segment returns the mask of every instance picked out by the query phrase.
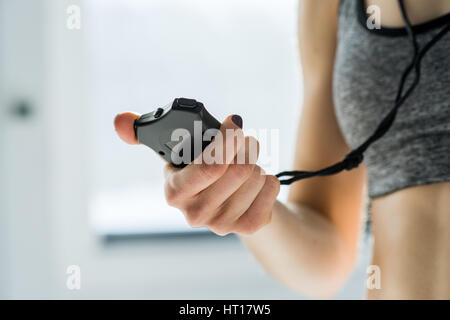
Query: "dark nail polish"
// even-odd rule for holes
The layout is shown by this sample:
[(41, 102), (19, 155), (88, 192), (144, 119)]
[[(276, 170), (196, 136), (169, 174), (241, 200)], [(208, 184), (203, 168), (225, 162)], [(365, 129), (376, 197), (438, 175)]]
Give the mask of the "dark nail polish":
[(241, 117), (238, 115), (233, 115), (231, 119), (234, 124), (238, 126), (238, 127), (242, 129), (243, 125), (243, 121)]

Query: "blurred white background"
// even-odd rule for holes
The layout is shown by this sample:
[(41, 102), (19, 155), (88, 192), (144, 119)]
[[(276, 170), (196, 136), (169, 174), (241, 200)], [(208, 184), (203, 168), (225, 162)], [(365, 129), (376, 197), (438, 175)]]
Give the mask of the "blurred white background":
[[(220, 121), (230, 114), (241, 114), (246, 129), (279, 129), (280, 141), (279, 170), (291, 167), (296, 127), (302, 100), (300, 71), (296, 39), (296, 1), (257, 0), (71, 0), (0, 0), (0, 298), (47, 298), (208, 299), (247, 298), (262, 299), (303, 298), (278, 284), (268, 276), (234, 236), (218, 237), (206, 232), (190, 233), (180, 213), (166, 206), (162, 194), (162, 161), (147, 147), (125, 145), (116, 137), (112, 124), (115, 114), (128, 109), (145, 113), (180, 96), (198, 98)], [(371, 250), (362, 248), (358, 266), (352, 278), (337, 298), (364, 298), (365, 267)], [(81, 268), (81, 289), (72, 291), (66, 288), (66, 267), (78, 264)], [(73, 3), (81, 8), (81, 30), (70, 30), (66, 27), (67, 7)]]

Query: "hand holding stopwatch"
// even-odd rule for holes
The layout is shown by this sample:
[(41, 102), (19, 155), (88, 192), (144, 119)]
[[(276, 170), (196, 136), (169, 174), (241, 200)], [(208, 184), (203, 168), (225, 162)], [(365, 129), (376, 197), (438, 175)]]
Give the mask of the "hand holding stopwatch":
[[(152, 112), (142, 115), (139, 119), (135, 120), (134, 127), (137, 140), (141, 143), (149, 147), (159, 154), (167, 161), (177, 167), (184, 167), (199, 155), (210, 142), (210, 139), (203, 140), (203, 136), (207, 131), (214, 136), (214, 131), (220, 128), (221, 123), (212, 116), (206, 109), (202, 103), (193, 99), (177, 98), (171, 103), (162, 108), (158, 108)], [(202, 142), (200, 147), (195, 144), (200, 140)], [(189, 154), (182, 154), (186, 150), (190, 150)]]
[[(209, 138), (203, 139), (206, 132), (213, 130), (218, 131), (221, 125), (206, 109), (202, 103), (193, 99), (177, 98), (171, 103), (163, 107), (143, 115), (133, 123), (136, 137), (139, 143), (146, 145), (152, 149), (168, 162), (177, 167), (182, 168), (197, 158), (200, 154), (211, 141), (214, 134), (209, 134)], [(281, 181), (282, 184), (289, 184), (295, 181), (302, 179), (320, 175), (328, 175), (337, 173), (345, 169), (349, 170), (358, 166), (362, 160), (362, 156), (358, 154), (350, 153), (343, 161), (332, 166), (315, 172), (282, 172), (276, 176), (284, 176), (295, 175), (295, 178), (286, 179)], [(188, 154), (184, 154), (185, 150), (189, 150)]]

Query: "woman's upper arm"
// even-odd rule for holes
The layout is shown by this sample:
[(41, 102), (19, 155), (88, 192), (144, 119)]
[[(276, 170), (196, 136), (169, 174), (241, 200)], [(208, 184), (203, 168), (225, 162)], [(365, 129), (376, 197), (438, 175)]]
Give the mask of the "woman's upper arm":
[[(296, 147), (296, 153), (294, 166), (296, 170), (317, 170), (341, 160), (349, 151), (335, 117), (332, 92), (333, 71), (337, 39), (337, 32), (338, 0), (319, 1), (315, 0), (300, 0), (299, 17), (299, 38), (304, 87), (304, 100)], [(327, 217), (335, 226), (353, 253), (356, 253), (356, 246), (359, 228), (363, 188), (365, 181), (365, 170), (363, 165), (357, 169), (343, 172), (334, 176), (314, 178), (303, 180), (292, 185), (289, 196), (290, 201), (300, 203), (316, 210)]]

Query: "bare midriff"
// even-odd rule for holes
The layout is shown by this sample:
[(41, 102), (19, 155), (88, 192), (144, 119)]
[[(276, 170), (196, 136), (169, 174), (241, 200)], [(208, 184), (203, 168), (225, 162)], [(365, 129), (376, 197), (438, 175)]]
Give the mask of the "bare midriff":
[(372, 231), (375, 238), (372, 264), (378, 266), (380, 271), (381, 289), (369, 289), (366, 296), (370, 299), (450, 299), (450, 182), (444, 182), (403, 189), (392, 194), (372, 200)]

